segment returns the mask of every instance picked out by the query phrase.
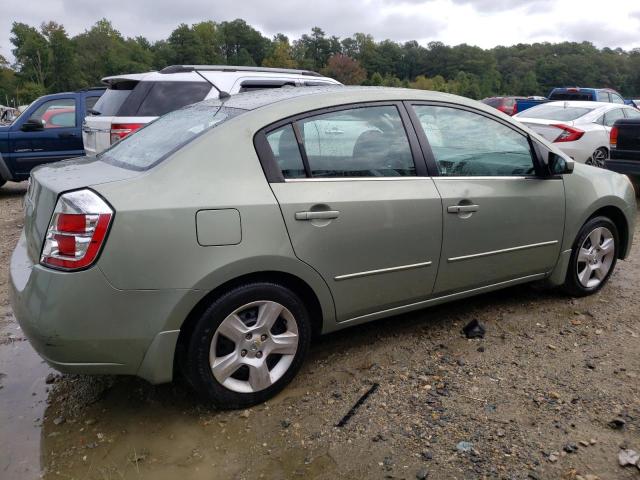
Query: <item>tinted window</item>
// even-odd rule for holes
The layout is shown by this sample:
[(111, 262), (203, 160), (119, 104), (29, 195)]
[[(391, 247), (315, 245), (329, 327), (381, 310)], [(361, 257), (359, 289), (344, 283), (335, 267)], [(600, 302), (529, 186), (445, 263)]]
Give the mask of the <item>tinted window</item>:
[(313, 177), (366, 177), (403, 176), (416, 175), (415, 168), (409, 144), (399, 112), (395, 106), (382, 106), (358, 108), (338, 111), (307, 118), (298, 123), (303, 136), (304, 145)]
[(243, 81), (238, 93), (241, 93), (250, 91), (259, 90), (277, 88), (281, 88), (286, 86), (291, 87), (295, 87), (295, 82), (273, 81)]
[(85, 100), (85, 116), (90, 115), (89, 111), (93, 109), (100, 97), (98, 96), (93, 96), (91, 97), (86, 97)]
[(610, 111), (606, 113), (605, 112), (603, 124), (608, 127), (612, 127), (616, 120), (620, 119), (625, 118), (624, 114), (622, 109), (618, 108), (615, 109)]
[(566, 92), (553, 93), (555, 94), (550, 95), (549, 100), (564, 100), (585, 101), (589, 101), (593, 100), (593, 94), (589, 93), (584, 93), (576, 92), (572, 93)]
[(517, 116), (522, 118), (543, 119), (565, 121), (572, 121), (587, 114), (593, 110), (592, 108), (582, 107), (571, 107), (560, 105), (539, 105), (526, 110)]
[(534, 172), (534, 167), (528, 140), (525, 136), (502, 124), (484, 116), (467, 111), (448, 107), (428, 106), (413, 106), (429, 142), (439, 168), (440, 174), (444, 176), (509, 176), (530, 174)]
[[(71, 127), (75, 126), (75, 114), (76, 100), (74, 99), (68, 98), (64, 99), (52, 100), (45, 102), (41, 105), (30, 115), (29, 120), (38, 120), (44, 123), (45, 128), (54, 128)], [(68, 113), (72, 119), (71, 123), (62, 121), (65, 124), (59, 125), (61, 124), (52, 123), (52, 118), (63, 113)]]
[(116, 115), (118, 111), (125, 101), (128, 98), (137, 82), (127, 82), (123, 84), (118, 83), (106, 90), (93, 107), (94, 110), (104, 116), (111, 116)]
[(177, 82), (154, 82), (151, 88), (139, 107), (136, 113), (137, 116), (160, 116), (190, 104), (202, 101), (212, 88), (210, 84), (206, 82)]
[(300, 178), (306, 176), (304, 166), (297, 141), (291, 124), (284, 126), (265, 135), (270, 146), (275, 159), (285, 179), (286, 178)]
[(198, 104), (172, 112), (149, 124), (135, 133), (126, 137), (98, 156), (103, 161), (135, 170), (145, 170), (152, 167), (164, 159), (168, 154), (185, 145), (197, 136), (229, 119), (241, 114), (245, 110), (202, 104)]

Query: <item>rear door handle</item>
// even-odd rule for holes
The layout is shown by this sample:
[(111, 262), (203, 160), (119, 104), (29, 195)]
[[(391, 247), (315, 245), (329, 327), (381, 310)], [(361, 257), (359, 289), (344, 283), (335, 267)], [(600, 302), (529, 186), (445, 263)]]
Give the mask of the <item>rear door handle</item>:
[(324, 211), (304, 211), (295, 213), (295, 219), (302, 221), (306, 220), (323, 219), (334, 219), (338, 218), (340, 213), (339, 211), (326, 210)]
[(456, 205), (447, 207), (447, 212), (452, 214), (463, 213), (477, 212), (479, 209), (479, 205), (471, 204), (473, 205)]

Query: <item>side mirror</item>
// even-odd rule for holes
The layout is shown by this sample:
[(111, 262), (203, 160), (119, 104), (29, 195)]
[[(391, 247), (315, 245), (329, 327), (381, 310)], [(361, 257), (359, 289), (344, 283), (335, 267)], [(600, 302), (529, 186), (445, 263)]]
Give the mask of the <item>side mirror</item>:
[(21, 130), (26, 132), (43, 130), (45, 127), (44, 123), (41, 119), (37, 119), (31, 118), (26, 121), (25, 121), (21, 127)]
[(575, 164), (575, 160), (567, 159), (553, 152), (549, 152), (548, 161), (549, 169), (551, 173), (555, 175), (564, 174), (569, 174), (573, 172)]

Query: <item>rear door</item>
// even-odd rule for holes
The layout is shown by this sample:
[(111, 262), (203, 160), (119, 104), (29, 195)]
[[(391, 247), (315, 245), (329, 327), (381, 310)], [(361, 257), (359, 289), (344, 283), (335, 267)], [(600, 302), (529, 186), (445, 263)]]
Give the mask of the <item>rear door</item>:
[(509, 124), (482, 112), (453, 105), (431, 104), (413, 104), (412, 115), (431, 166), (435, 171), (434, 181), (443, 201), (443, 244), (437, 281), (433, 294), (443, 294), (507, 282), (512, 280), (538, 278), (552, 270), (558, 259), (563, 233), (565, 209), (563, 178), (541, 178), (536, 176), (536, 169), (529, 140), (525, 134)]
[(394, 103), (378, 103), (336, 108), (282, 122), (269, 128), (257, 138), (262, 160), (273, 167), (266, 167), (272, 189), (278, 199), (296, 256), (320, 272), (333, 294), (339, 321), (368, 318), (379, 311), (426, 299), (431, 294), (437, 273), (442, 237), (442, 205), (432, 179), (427, 176), (415, 136), (402, 105)]
[[(20, 175), (28, 174), (35, 166), (46, 163), (82, 155), (83, 153), (78, 122), (78, 102), (74, 95), (70, 95), (43, 101), (28, 115), (23, 116), (11, 126), (10, 135), (10, 156), (14, 166), (14, 171)], [(32, 131), (23, 130), (25, 123), (30, 120), (37, 120), (43, 122), (44, 128)]]

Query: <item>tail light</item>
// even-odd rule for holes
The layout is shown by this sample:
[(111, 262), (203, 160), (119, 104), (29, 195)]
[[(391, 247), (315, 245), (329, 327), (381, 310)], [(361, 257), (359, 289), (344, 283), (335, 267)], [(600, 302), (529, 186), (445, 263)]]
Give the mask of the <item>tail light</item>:
[(41, 256), (40, 263), (45, 266), (67, 271), (83, 269), (94, 263), (104, 243), (114, 212), (108, 204), (96, 194), (89, 190), (79, 190), (61, 195), (56, 205), (46, 235)]
[(579, 139), (586, 133), (582, 130), (562, 124), (551, 125), (563, 131), (560, 134), (554, 141), (554, 143), (563, 142), (570, 142), (575, 141)]
[(112, 125), (110, 132), (110, 143), (113, 144), (144, 126), (144, 124), (140, 123), (116, 123)]
[(512, 114), (513, 115), (517, 114), (518, 112), (518, 105), (516, 100), (513, 105)]
[(618, 127), (615, 126), (611, 128), (610, 134), (610, 148), (613, 149), (617, 148), (618, 135), (619, 133)]

